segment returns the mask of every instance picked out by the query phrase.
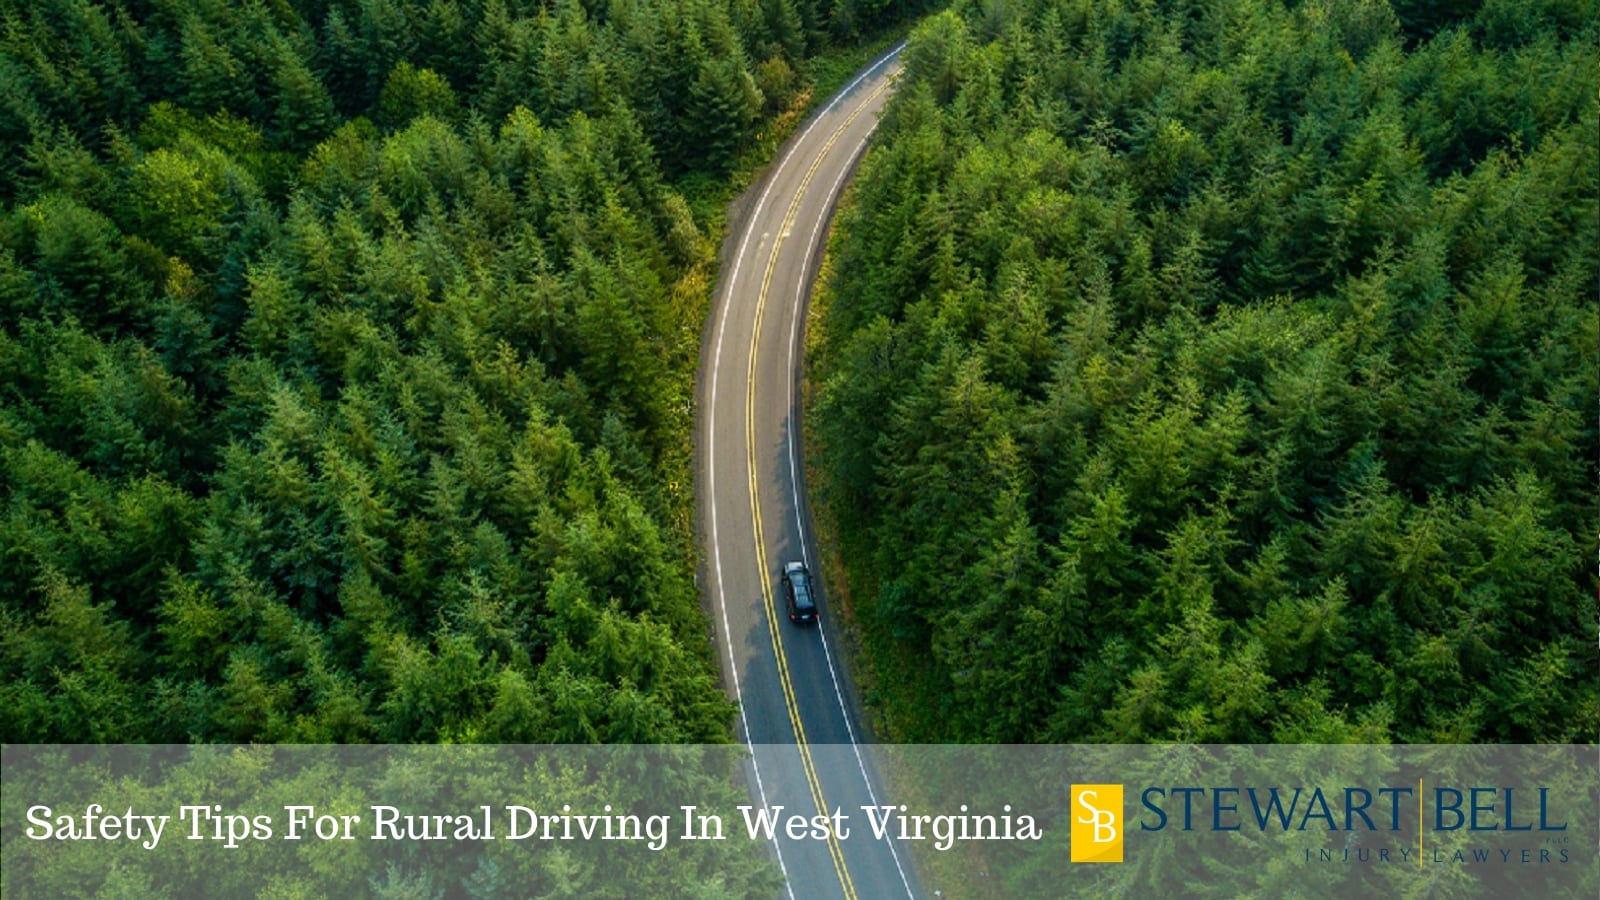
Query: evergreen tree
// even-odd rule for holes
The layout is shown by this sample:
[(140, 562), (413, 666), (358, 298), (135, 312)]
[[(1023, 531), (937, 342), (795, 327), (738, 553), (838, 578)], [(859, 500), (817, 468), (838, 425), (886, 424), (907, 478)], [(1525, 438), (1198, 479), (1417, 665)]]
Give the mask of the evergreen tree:
[[(1534, 103), (1504, 99), (1534, 84), (1596, 83), (1563, 62), (1586, 38), (1533, 10), (1492, 40), (1477, 9), (1355, 3), (1337, 5), (1032, 3), (960, 3), (917, 28), (904, 54), (906, 70), (841, 220), (814, 378), (821, 491), (840, 525), (846, 568), (894, 738), (917, 741), (1548, 741), (1589, 734), (1600, 712), (1592, 694), (1540, 719), (1487, 713), (1532, 688), (1571, 697), (1595, 677), (1571, 643), (1593, 627), (1573, 611), (1594, 586), (1571, 550), (1592, 527), (1571, 512), (1592, 501), (1596, 430), (1572, 400), (1596, 391), (1588, 297), (1549, 236), (1587, 245), (1596, 235), (1597, 160), (1593, 103), (1561, 91)], [(860, 4), (836, 4), (836, 23), (870, 12)]]

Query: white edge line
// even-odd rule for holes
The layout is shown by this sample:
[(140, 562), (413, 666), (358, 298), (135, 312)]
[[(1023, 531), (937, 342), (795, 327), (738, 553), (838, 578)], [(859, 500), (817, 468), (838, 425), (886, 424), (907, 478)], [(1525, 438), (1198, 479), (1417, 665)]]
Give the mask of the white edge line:
[[(813, 259), (823, 222), (828, 218), (826, 207), (814, 224), (802, 263), (801, 277), (796, 288), (788, 355), (789, 390), (791, 414), (797, 411), (796, 401), (795, 364), (804, 289), (810, 280), (807, 273)], [(880, 805), (869, 777), (842, 693), (840, 681), (829, 648), (825, 629), (820, 627), (818, 631), (835, 694), (860, 773), (873, 806)], [(789, 430), (788, 453), (797, 530), (800, 536), (801, 555), (809, 568), (811, 562), (807, 548), (805, 525), (799, 492), (800, 483), (796, 452), (799, 419)], [(829, 208), (837, 200), (839, 187), (851, 170), (876, 126), (874, 122), (872, 129), (858, 141), (829, 191)], [(892, 839), (887, 844), (900, 879), (908, 897), (916, 898)]]
[[(764, 188), (740, 242), (733, 269), (727, 281), (719, 314), (711, 370), (711, 382), (708, 399), (707, 438), (708, 498), (712, 551), (717, 593), (728, 657), (728, 667), (740, 713), (741, 727), (750, 756), (752, 769), (763, 807), (768, 805), (750, 734), (734, 653), (723, 582), (717, 514), (715, 469), (716, 403), (719, 370), (728, 311), (731, 306), (732, 293), (755, 224), (772, 188), (795, 152), (805, 141), (806, 137), (844, 97), (901, 51), (906, 43), (901, 42), (888, 51), (837, 94), (792, 143)], [(785, 882), (785, 888), (790, 900), (795, 897), (779, 843), (774, 837), (772, 842)]]

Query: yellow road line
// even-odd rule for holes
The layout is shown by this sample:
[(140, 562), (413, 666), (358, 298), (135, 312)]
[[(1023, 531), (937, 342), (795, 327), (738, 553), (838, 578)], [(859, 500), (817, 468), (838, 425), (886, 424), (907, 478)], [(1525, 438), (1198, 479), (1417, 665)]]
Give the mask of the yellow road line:
[[(833, 132), (820, 150), (794, 195), (781, 226), (775, 234), (757, 300), (747, 372), (746, 417), (747, 465), (758, 569), (761, 574), (762, 595), (782, 693), (795, 735), (805, 777), (819, 815), (829, 815), (828, 808), (805, 735), (777, 622), (778, 615), (766, 558), (756, 472), (754, 421), (755, 375), (761, 325), (780, 247), (798, 212), (801, 200), (833, 145), (870, 104), (888, 88), (890, 82), (884, 81)], [(857, 894), (836, 835), (830, 829), (827, 845), (846, 900), (857, 900)]]

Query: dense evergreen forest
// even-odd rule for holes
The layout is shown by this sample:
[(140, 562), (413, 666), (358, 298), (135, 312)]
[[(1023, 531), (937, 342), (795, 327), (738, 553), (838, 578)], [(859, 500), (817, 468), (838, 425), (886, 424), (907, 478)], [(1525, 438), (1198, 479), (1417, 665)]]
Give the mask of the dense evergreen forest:
[(893, 738), (918, 741), (1473, 742), (1591, 741), (1600, 730), (1593, 569), (1597, 441), (1597, 13), (1593, 0), (1407, 0), (963, 0), (918, 28), (905, 55), (906, 72), (841, 220), (812, 372), (818, 485), (838, 522), (849, 582)]
[(6, 0), (0, 7), (0, 693), (7, 742), (232, 741), (719, 741), (730, 724), (694, 588), (687, 498), (691, 384), (728, 173), (766, 124), (806, 100), (806, 63), (819, 48), (855, 40), (891, 12), (882, 0), (306, 0)]

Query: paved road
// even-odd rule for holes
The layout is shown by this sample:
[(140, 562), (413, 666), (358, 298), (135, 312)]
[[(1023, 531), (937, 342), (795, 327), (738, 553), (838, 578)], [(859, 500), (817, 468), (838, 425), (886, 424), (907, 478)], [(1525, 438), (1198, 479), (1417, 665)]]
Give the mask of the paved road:
[(789, 141), (764, 179), (751, 189), (723, 261), (698, 381), (697, 472), (700, 534), (705, 545), (703, 583), (718, 626), (719, 651), (725, 683), (740, 705), (741, 734), (755, 753), (751, 775), (759, 804), (785, 807), (784, 816), (845, 813), (849, 839), (779, 839), (772, 843), (794, 897), (890, 898), (920, 895), (906, 846), (870, 838), (861, 806), (888, 804), (868, 747), (859, 747), (854, 688), (841, 669), (826, 596), (819, 597), (822, 628), (798, 628), (787, 621), (780, 576), (784, 562), (801, 559), (815, 568), (800, 458), (796, 380), (801, 362), (801, 324), (816, 259), (832, 207), (878, 119), (898, 68), (898, 47), (865, 70)]

